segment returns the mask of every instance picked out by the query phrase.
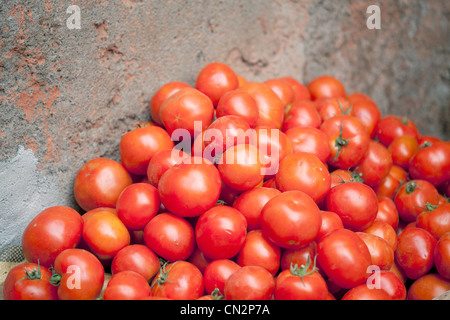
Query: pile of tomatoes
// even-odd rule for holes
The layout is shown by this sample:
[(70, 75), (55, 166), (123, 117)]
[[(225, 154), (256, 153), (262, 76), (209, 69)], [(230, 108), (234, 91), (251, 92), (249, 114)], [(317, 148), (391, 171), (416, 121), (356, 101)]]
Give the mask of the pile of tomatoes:
[[(168, 82), (154, 94), (150, 104), (151, 121), (140, 122), (122, 136), (119, 147), (120, 161), (99, 157), (85, 163), (75, 177), (73, 194), (81, 210), (60, 206), (47, 208), (35, 217), (24, 231), (22, 248), (28, 262), (11, 269), (4, 285), (5, 299), (165, 299), (288, 300), (367, 299), (396, 300), (431, 299), (450, 289), (450, 204), (445, 197), (450, 196), (450, 143), (431, 136), (421, 135), (415, 124), (404, 116), (382, 115), (375, 101), (363, 93), (348, 93), (340, 81), (332, 76), (321, 76), (304, 85), (289, 76), (259, 82), (246, 80), (224, 63), (209, 63), (198, 73), (195, 86), (179, 81)], [(106, 273), (112, 276), (106, 284)]]

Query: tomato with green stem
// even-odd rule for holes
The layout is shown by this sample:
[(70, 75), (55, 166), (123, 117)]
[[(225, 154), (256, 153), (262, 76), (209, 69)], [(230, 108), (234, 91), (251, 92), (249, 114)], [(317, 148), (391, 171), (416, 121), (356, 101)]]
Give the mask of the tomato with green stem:
[(426, 210), (418, 215), (416, 221), (416, 226), (424, 229), (431, 233), (437, 240), (446, 233), (450, 231), (450, 202), (442, 205), (432, 205), (429, 203), (425, 203)]
[(409, 119), (406, 116), (386, 115), (378, 121), (374, 131), (374, 138), (387, 147), (392, 143), (395, 138), (402, 136), (408, 136), (412, 137), (418, 141), (419, 133), (417, 128), (415, 124)]

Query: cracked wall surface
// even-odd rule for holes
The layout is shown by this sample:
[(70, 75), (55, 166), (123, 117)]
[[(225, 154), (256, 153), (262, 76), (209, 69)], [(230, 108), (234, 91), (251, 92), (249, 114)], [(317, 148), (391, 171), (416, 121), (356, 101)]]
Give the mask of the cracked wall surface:
[[(125, 0), (121, 1), (65, 0), (31, 1), (8, 0), (0, 2), (0, 189), (0, 226), (0, 249), (20, 240), (5, 236), (23, 230), (25, 224), (44, 207), (57, 204), (76, 206), (73, 197), (73, 180), (78, 169), (91, 158), (102, 156), (119, 160), (118, 146), (121, 135), (138, 122), (149, 120), (149, 102), (156, 90), (166, 82), (177, 80), (194, 84), (196, 76), (203, 66), (214, 61), (224, 62), (249, 80), (263, 81), (269, 78), (289, 75), (304, 83), (322, 74), (330, 74), (340, 78), (349, 92), (365, 92), (375, 99), (384, 114), (392, 113), (406, 115), (415, 121), (422, 133), (450, 139), (450, 37), (449, 26), (450, 2), (443, 0), (403, 0), (395, 1), (319, 0), (163, 1)], [(369, 30), (366, 25), (367, 7), (375, 3), (381, 8), (381, 30)], [(71, 16), (66, 9), (75, 3), (80, 9), (80, 29), (69, 29), (66, 22)]]

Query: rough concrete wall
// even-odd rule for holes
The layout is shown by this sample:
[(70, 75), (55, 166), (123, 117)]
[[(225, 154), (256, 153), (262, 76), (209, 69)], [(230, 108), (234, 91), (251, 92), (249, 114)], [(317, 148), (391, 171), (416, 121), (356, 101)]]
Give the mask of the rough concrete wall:
[[(123, 133), (138, 122), (149, 119), (148, 104), (154, 92), (167, 81), (179, 80), (193, 84), (200, 69), (209, 62), (220, 61), (227, 63), (237, 72), (250, 80), (262, 81), (269, 78), (290, 75), (305, 83), (322, 74), (331, 74), (341, 79), (349, 92), (360, 91), (369, 94), (377, 101), (383, 113), (405, 114), (417, 123), (422, 133), (449, 139), (450, 53), (449, 13), (450, 3), (445, 0), (402, 0), (398, 1), (314, 0), (167, 1), (127, 0), (120, 1), (68, 0), (30, 1), (9, 0), (0, 3), (0, 250), (7, 245), (20, 243), (20, 235), (27, 222), (43, 208), (53, 205), (75, 205), (72, 194), (75, 174), (86, 161), (94, 157), (103, 156), (118, 160), (118, 143)], [(381, 30), (369, 30), (366, 25), (367, 6), (377, 4), (381, 10)], [(81, 29), (69, 29), (66, 24), (71, 15), (66, 10), (72, 4), (80, 7)]]

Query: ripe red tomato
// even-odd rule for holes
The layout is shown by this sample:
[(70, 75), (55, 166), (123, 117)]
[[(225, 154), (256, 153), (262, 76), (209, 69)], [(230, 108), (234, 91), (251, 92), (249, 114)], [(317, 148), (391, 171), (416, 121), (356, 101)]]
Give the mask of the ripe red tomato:
[(322, 221), (320, 230), (315, 239), (316, 242), (320, 241), (321, 238), (330, 232), (334, 230), (344, 228), (342, 220), (339, 215), (333, 212), (320, 210), (320, 214), (321, 212)]
[(118, 199), (116, 206), (117, 213), (119, 218), (129, 230), (143, 230), (149, 221), (158, 213), (160, 206), (159, 194), (157, 189), (149, 183), (134, 183), (124, 189)]
[(431, 183), (437, 187), (450, 179), (450, 142), (436, 142), (430, 146), (421, 149), (411, 158), (409, 166), (409, 172), (412, 178), (425, 180)]
[(363, 231), (364, 232), (370, 234), (375, 235), (387, 241), (391, 248), (395, 251), (397, 247), (398, 240), (397, 239), (397, 234), (394, 228), (389, 224), (383, 221), (379, 221), (375, 220), (368, 228)]
[(406, 117), (402, 117), (393, 115), (387, 115), (380, 119), (377, 124), (374, 131), (374, 137), (381, 143), (387, 147), (391, 144), (394, 139), (401, 136), (409, 136), (414, 138), (418, 141), (419, 134), (416, 125), (410, 120)]
[(328, 136), (331, 153), (328, 164), (341, 169), (348, 169), (357, 165), (366, 153), (369, 147), (370, 138), (369, 135), (364, 127), (358, 119), (349, 115), (339, 115), (322, 122), (321, 129)]
[(151, 285), (152, 295), (156, 297), (167, 298), (177, 300), (194, 300), (199, 298), (203, 295), (204, 291), (203, 276), (200, 270), (196, 266), (189, 262), (182, 260), (164, 265), (161, 267), (160, 271), (153, 280)]
[(325, 200), (325, 206), (327, 211), (334, 212), (339, 215), (343, 223), (344, 227), (353, 231), (362, 231), (372, 224), (376, 217), (378, 209), (378, 200), (374, 191), (368, 185), (358, 182), (346, 182), (333, 187), (328, 194)]
[(315, 100), (323, 98), (346, 97), (346, 91), (344, 86), (339, 80), (334, 77), (328, 75), (324, 75), (316, 78), (311, 81), (307, 86), (311, 96), (311, 100)]
[(175, 165), (180, 163), (191, 157), (188, 154), (181, 150), (174, 148), (160, 151), (154, 154), (154, 155), (150, 161), (147, 170), (147, 174), (148, 182), (155, 187), (157, 187), (161, 177), (167, 170)]
[(241, 90), (237, 89), (237, 90), (228, 91), (220, 99), (216, 108), (216, 117), (219, 118), (223, 116), (230, 115), (238, 116), (245, 120), (251, 128), (255, 127), (259, 116), (259, 110), (256, 102), (250, 94), (246, 91)]
[(111, 271), (113, 275), (118, 273), (124, 271), (130, 270), (138, 273), (144, 277), (147, 281), (151, 281), (158, 271), (159, 271), (160, 265), (159, 257), (155, 253), (155, 252), (146, 246), (141, 244), (132, 244), (121, 249), (114, 257), (111, 266)]
[(75, 177), (74, 186), (74, 196), (79, 206), (86, 211), (99, 207), (115, 207), (118, 198), (123, 189), (132, 183), (132, 179), (130, 175), (122, 165), (118, 162), (110, 159), (99, 157), (91, 160), (84, 164)]
[(319, 129), (310, 127), (298, 127), (287, 130), (285, 133), (291, 143), (292, 153), (304, 152), (316, 155), (322, 162), (326, 164), (330, 156), (331, 151), (330, 148), (327, 135)]
[(162, 150), (171, 149), (174, 147), (174, 143), (166, 130), (157, 126), (146, 126), (129, 131), (122, 136), (119, 146), (119, 150), (123, 166), (130, 172), (137, 175), (146, 175), (149, 162), (155, 153)]
[(337, 115), (349, 114), (352, 106), (346, 98), (342, 97), (333, 97), (331, 98), (322, 98), (315, 101), (316, 107), (322, 120), (322, 122)]
[(378, 197), (378, 211), (375, 220), (376, 221), (384, 222), (390, 225), (394, 230), (398, 228), (399, 222), (399, 218), (398, 211), (393, 200), (391, 198), (384, 196), (380, 196), (382, 197)]
[(83, 220), (79, 213), (70, 207), (62, 206), (54, 206), (43, 210), (29, 222), (22, 235), (22, 247), (23, 253), (27, 261), (33, 263), (39, 263), (40, 265), (48, 268), (51, 267), (58, 254), (67, 249), (76, 247), (80, 243), (83, 227)]
[(293, 88), (294, 92), (294, 101), (307, 100), (311, 100), (311, 96), (309, 92), (307, 87), (295, 79), (291, 77), (287, 76), (286, 76), (279, 78), (279, 79), (289, 84)]
[(312, 198), (302, 191), (293, 190), (284, 192), (274, 197), (266, 203), (261, 212), (260, 221), (262, 233), (275, 244), (282, 248), (295, 249), (302, 247), (315, 239), (321, 227), (321, 216), (317, 205)]
[(377, 275), (379, 278), (379, 283), (380, 289), (382, 289), (388, 293), (392, 300), (406, 300), (407, 290), (404, 284), (398, 276), (393, 271), (385, 270), (380, 270)]
[(127, 271), (122, 271), (113, 275), (109, 281), (107, 285), (103, 294), (103, 300), (139, 300), (147, 297), (151, 295), (151, 289), (149, 284), (145, 278), (140, 274), (136, 272), (129, 270), (125, 270)]
[(346, 182), (362, 182), (362, 181), (358, 175), (354, 175), (350, 170), (338, 169), (336, 169), (330, 173), (331, 181), (331, 188)]
[(275, 281), (271, 273), (264, 268), (259, 266), (244, 266), (235, 271), (225, 282), (224, 295), (226, 300), (270, 300), (272, 296), (275, 286)]
[(430, 273), (422, 276), (414, 281), (409, 287), (407, 295), (407, 300), (431, 300), (446, 292), (450, 290), (450, 281), (443, 278), (438, 274), (434, 273)]
[(369, 144), (368, 150), (361, 160), (361, 161), (354, 170), (362, 179), (364, 183), (372, 187), (379, 185), (384, 178), (388, 175), (390, 169), (393, 164), (392, 158), (387, 148), (381, 144), (375, 141), (371, 140)]
[[(283, 249), (281, 257), (280, 266), (281, 270), (289, 270), (292, 265), (297, 265), (299, 266), (306, 265), (308, 261), (314, 261), (316, 254), (317, 249), (317, 245), (316, 241), (313, 241), (308, 244), (298, 249)], [(310, 265), (310, 267), (307, 271), (312, 270), (313, 265)]]
[(378, 266), (382, 270), (390, 270), (393, 264), (394, 258), (394, 251), (389, 243), (384, 239), (376, 235), (370, 233), (362, 232), (355, 232), (364, 242), (368, 248), (371, 256), (372, 265)]
[(426, 210), (420, 214), (418, 216), (416, 220), (416, 226), (424, 229), (431, 233), (437, 240), (446, 233), (450, 231), (450, 202), (445, 204), (436, 206), (426, 204)]
[(236, 209), (222, 205), (217, 205), (212, 208), (201, 215), (198, 219), (195, 228), (195, 237), (197, 245), (204, 255), (211, 259), (228, 259), (234, 257), (239, 251), (245, 241), (247, 226), (245, 217)]
[(10, 269), (3, 283), (3, 296), (5, 300), (58, 300), (57, 291), (57, 287), (51, 284), (50, 280), (52, 273), (45, 267), (35, 263), (30, 263), (21, 263)]
[(261, 230), (253, 230), (248, 232), (244, 241), (236, 258), (236, 262), (241, 266), (252, 265), (258, 265), (268, 270), (274, 277), (279, 270), (280, 264), (281, 252), (280, 248), (267, 239), (263, 234)]
[(369, 266), (372, 264), (370, 252), (363, 240), (354, 232), (345, 228), (335, 230), (327, 234), (320, 240), (317, 246), (317, 251), (318, 255), (317, 260), (319, 268), (337, 285), (342, 288), (349, 289), (361, 284), (365, 282), (369, 276), (367, 272)]
[(398, 244), (395, 253), (395, 259), (406, 275), (410, 279), (417, 279), (429, 272), (434, 265), (434, 251), (436, 243), (436, 239), (427, 231), (423, 229), (414, 227), (408, 227), (403, 230), (398, 237)]
[(194, 231), (192, 225), (185, 219), (169, 213), (160, 213), (149, 221), (144, 230), (144, 238), (145, 244), (155, 252), (159, 256), (167, 261), (172, 262), (179, 260), (186, 260), (193, 253), (195, 246)]
[(439, 274), (445, 279), (450, 280), (450, 232), (448, 232), (441, 236), (437, 242), (435, 247), (434, 254), (434, 258), (435, 266)]
[(235, 261), (227, 259), (218, 259), (210, 262), (206, 267), (204, 271), (204, 279), (205, 291), (210, 294), (216, 289), (222, 294), (224, 293), (224, 289), (226, 280), (236, 271), (241, 268)]
[(329, 191), (331, 186), (331, 177), (325, 164), (316, 156), (308, 153), (297, 153), (286, 156), (280, 163), (279, 169), (275, 176), (277, 188), (281, 191), (299, 190), (307, 194), (317, 203), (325, 197)]
[(247, 230), (249, 231), (253, 230), (260, 229), (260, 217), (261, 211), (265, 204), (271, 199), (277, 195), (282, 194), (278, 189), (265, 187), (259, 187), (251, 189), (240, 194), (236, 199), (233, 204), (233, 208), (239, 210), (243, 214), (246, 219), (247, 223)]
[(167, 83), (160, 87), (152, 97), (150, 104), (150, 113), (152, 121), (153, 121), (159, 124), (162, 124), (159, 114), (161, 106), (166, 99), (170, 96), (178, 91), (183, 88), (190, 87), (190, 85), (184, 82), (178, 81), (173, 81)]
[(201, 70), (197, 76), (195, 88), (203, 93), (211, 99), (212, 103), (216, 106), (221, 98), (226, 92), (237, 89), (239, 86), (239, 81), (237, 76), (233, 69), (227, 65), (223, 63), (218, 62), (214, 62), (207, 65)]
[(392, 165), (386, 177), (382, 179), (379, 185), (373, 187), (373, 188), (379, 198), (385, 196), (389, 198), (394, 199), (394, 198), (399, 187), (409, 179), (409, 175), (407, 171), (400, 167), (395, 165)]
[(284, 132), (292, 128), (303, 127), (310, 127), (319, 128), (322, 122), (322, 119), (317, 109), (317, 108), (313, 101), (307, 100), (294, 101), (288, 108), (287, 108), (281, 130)]
[(346, 292), (344, 296), (340, 299), (343, 300), (392, 300), (390, 296), (385, 290), (376, 288), (370, 288), (365, 284), (361, 284)]
[(198, 158), (192, 158), (188, 161), (175, 165), (163, 174), (158, 184), (158, 189), (161, 201), (165, 208), (172, 213), (182, 217), (191, 217), (198, 216), (215, 205), (219, 197), (222, 185), (220, 174), (216, 167), (209, 162)]
[(410, 160), (415, 154), (419, 149), (419, 145), (417, 140), (413, 137), (409, 136), (399, 136), (392, 141), (388, 148), (388, 150), (390, 153), (394, 164), (399, 166), (408, 171)]
[(422, 213), (427, 203), (434, 205), (438, 204), (439, 194), (436, 188), (431, 183), (424, 180), (412, 180), (407, 183), (403, 184), (398, 190), (395, 196), (394, 201), (401, 219), (406, 222), (415, 222), (419, 214)]
[(178, 91), (165, 100), (160, 109), (160, 118), (165, 128), (171, 137), (176, 129), (183, 129), (183, 138), (193, 138), (198, 134), (203, 131), (212, 123), (214, 116), (214, 105), (208, 97), (197, 89), (188, 87)]
[(371, 137), (373, 136), (375, 128), (382, 116), (382, 115), (377, 105), (373, 100), (369, 99), (362, 99), (355, 101), (350, 101), (351, 105), (352, 105), (351, 109), (350, 114), (359, 119), (364, 126)]
[(101, 292), (104, 282), (104, 268), (100, 261), (91, 253), (83, 249), (74, 248), (65, 250), (59, 254), (55, 260), (54, 267), (55, 272), (60, 276), (58, 288), (58, 298), (61, 300), (94, 300), (98, 298)]
[(269, 79), (262, 82), (266, 85), (271, 89), (273, 90), (275, 94), (279, 97), (285, 107), (289, 105), (294, 102), (295, 96), (294, 90), (293, 90), (292, 86), (285, 81), (278, 79)]

